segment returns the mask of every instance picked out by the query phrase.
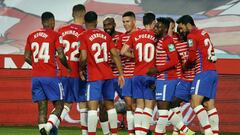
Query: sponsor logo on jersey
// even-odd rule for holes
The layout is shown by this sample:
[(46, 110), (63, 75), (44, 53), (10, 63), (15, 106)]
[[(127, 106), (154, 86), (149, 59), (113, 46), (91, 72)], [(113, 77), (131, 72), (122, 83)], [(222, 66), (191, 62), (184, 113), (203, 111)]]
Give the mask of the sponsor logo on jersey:
[(169, 51), (171, 52), (175, 51), (175, 46), (172, 44), (168, 44)]
[(78, 47), (80, 47), (80, 41), (78, 41)]
[(193, 40), (192, 39), (188, 39), (188, 46), (191, 47), (193, 46)]

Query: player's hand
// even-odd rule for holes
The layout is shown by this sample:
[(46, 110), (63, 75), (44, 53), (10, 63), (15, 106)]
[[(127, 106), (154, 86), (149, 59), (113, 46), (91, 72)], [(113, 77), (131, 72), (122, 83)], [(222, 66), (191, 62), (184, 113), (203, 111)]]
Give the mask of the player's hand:
[(67, 77), (70, 77), (72, 70), (70, 67), (68, 68), (67, 69)]
[(85, 71), (81, 71), (79, 72), (80, 76), (80, 79), (83, 81), (87, 80), (86, 79), (85, 75), (86, 75)]
[(217, 61), (217, 57), (215, 56), (209, 56), (208, 59), (209, 62), (215, 63)]
[(156, 67), (153, 67), (149, 69), (147, 73), (148, 76), (152, 76), (158, 73), (158, 71)]
[(123, 87), (125, 84), (125, 80), (123, 75), (119, 75), (118, 80), (118, 86), (119, 84), (120, 88), (124, 88)]
[(174, 24), (172, 22), (169, 24), (168, 35), (172, 36), (173, 34), (173, 28)]

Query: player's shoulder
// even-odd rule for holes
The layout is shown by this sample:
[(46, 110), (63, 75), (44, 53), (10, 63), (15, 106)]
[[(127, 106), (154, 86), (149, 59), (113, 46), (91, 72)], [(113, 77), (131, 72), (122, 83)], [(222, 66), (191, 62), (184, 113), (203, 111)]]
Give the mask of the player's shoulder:
[(33, 36), (38, 37), (39, 36), (43, 37), (47, 36), (45, 37), (50, 36), (50, 37), (53, 36), (58, 35), (58, 32), (55, 31), (51, 29), (46, 28), (48, 29), (44, 28), (39, 28), (39, 29), (32, 31), (29, 35), (29, 36)]
[(118, 38), (124, 33), (117, 31), (116, 31), (116, 33), (113, 38)]
[(79, 31), (77, 32), (81, 32), (85, 31), (85, 29), (82, 25), (76, 24), (71, 24), (69, 27), (74, 30)]
[(31, 36), (39, 32), (43, 31), (43, 29), (41, 28), (37, 29), (36, 29), (30, 32), (28, 36)]
[(47, 37), (54, 41), (57, 39), (62, 38), (60, 33), (51, 29), (45, 29), (45, 31), (44, 32), (49, 36)]
[(76, 32), (80, 33), (82, 32), (86, 30), (85, 29), (82, 25), (75, 24), (67, 24), (59, 28), (58, 32), (62, 32), (70, 30), (78, 31)]
[(205, 37), (209, 37), (209, 33), (204, 29), (200, 29), (199, 32), (201, 35), (201, 36)]
[(60, 32), (68, 28), (69, 26), (69, 24), (64, 24), (60, 26), (57, 30), (59, 32)]
[(163, 38), (163, 42), (168, 42), (166, 43), (171, 42), (173, 43), (174, 41), (173, 42), (173, 37), (169, 35), (165, 35)]
[(207, 31), (203, 29), (194, 28), (187, 36), (188, 40), (189, 39), (201, 40), (203, 38), (207, 38), (205, 37), (209, 38), (209, 35)]
[(117, 31), (116, 30), (116, 35), (120, 36), (121, 34), (122, 36), (123, 32)]
[(88, 39), (93, 39), (91, 40), (101, 38), (106, 40), (107, 39), (112, 39), (110, 35), (102, 30), (96, 28), (94, 29), (89, 29), (81, 33), (84, 34), (85, 37), (91, 37)]

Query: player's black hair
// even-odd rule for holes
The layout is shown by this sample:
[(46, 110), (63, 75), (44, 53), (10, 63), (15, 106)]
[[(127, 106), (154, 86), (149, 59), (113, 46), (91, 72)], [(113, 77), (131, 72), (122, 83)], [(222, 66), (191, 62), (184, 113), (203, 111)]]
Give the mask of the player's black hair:
[(90, 11), (86, 13), (84, 17), (85, 22), (87, 23), (91, 23), (97, 21), (98, 16), (97, 16), (96, 12), (92, 11)]
[(166, 18), (162, 17), (158, 17), (160, 18), (157, 18), (157, 21), (162, 23), (167, 29), (169, 29), (170, 21)]
[(72, 9), (72, 11), (73, 13), (81, 11), (86, 11), (85, 6), (81, 4), (76, 4), (78, 5), (74, 5)]
[(149, 13), (145, 13), (143, 17), (143, 25), (145, 25), (152, 24), (152, 23), (156, 18), (155, 14), (154, 14), (150, 12)]
[(175, 20), (174, 19), (170, 17), (166, 17), (171, 23), (175, 23)]
[(136, 18), (134, 12), (130, 11), (125, 12), (122, 16), (123, 17), (133, 17), (135, 19)]
[(41, 19), (41, 20), (43, 24), (47, 21), (52, 18), (54, 18), (54, 17), (53, 13), (49, 12), (44, 12), (43, 14), (42, 12)]
[(189, 23), (194, 26), (195, 26), (195, 24), (193, 18), (189, 15), (184, 15), (182, 16), (176, 21), (178, 25), (180, 23), (187, 25), (185, 24)]

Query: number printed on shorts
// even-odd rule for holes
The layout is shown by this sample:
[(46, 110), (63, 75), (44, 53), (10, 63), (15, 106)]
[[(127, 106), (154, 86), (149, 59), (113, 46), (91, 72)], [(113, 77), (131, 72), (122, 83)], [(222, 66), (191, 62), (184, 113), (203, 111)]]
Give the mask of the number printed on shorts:
[(103, 44), (95, 43), (91, 46), (92, 51), (96, 51), (95, 55), (94, 53), (94, 58), (96, 63), (107, 62), (108, 58), (107, 53), (107, 46), (106, 42), (101, 43)]
[(48, 63), (49, 58), (50, 60), (49, 49), (49, 43), (47, 42), (43, 42), (41, 46), (38, 44), (40, 43), (34, 42), (31, 44), (31, 48), (35, 51), (33, 51), (33, 58), (35, 63), (36, 63), (40, 60), (44, 60), (44, 63)]

